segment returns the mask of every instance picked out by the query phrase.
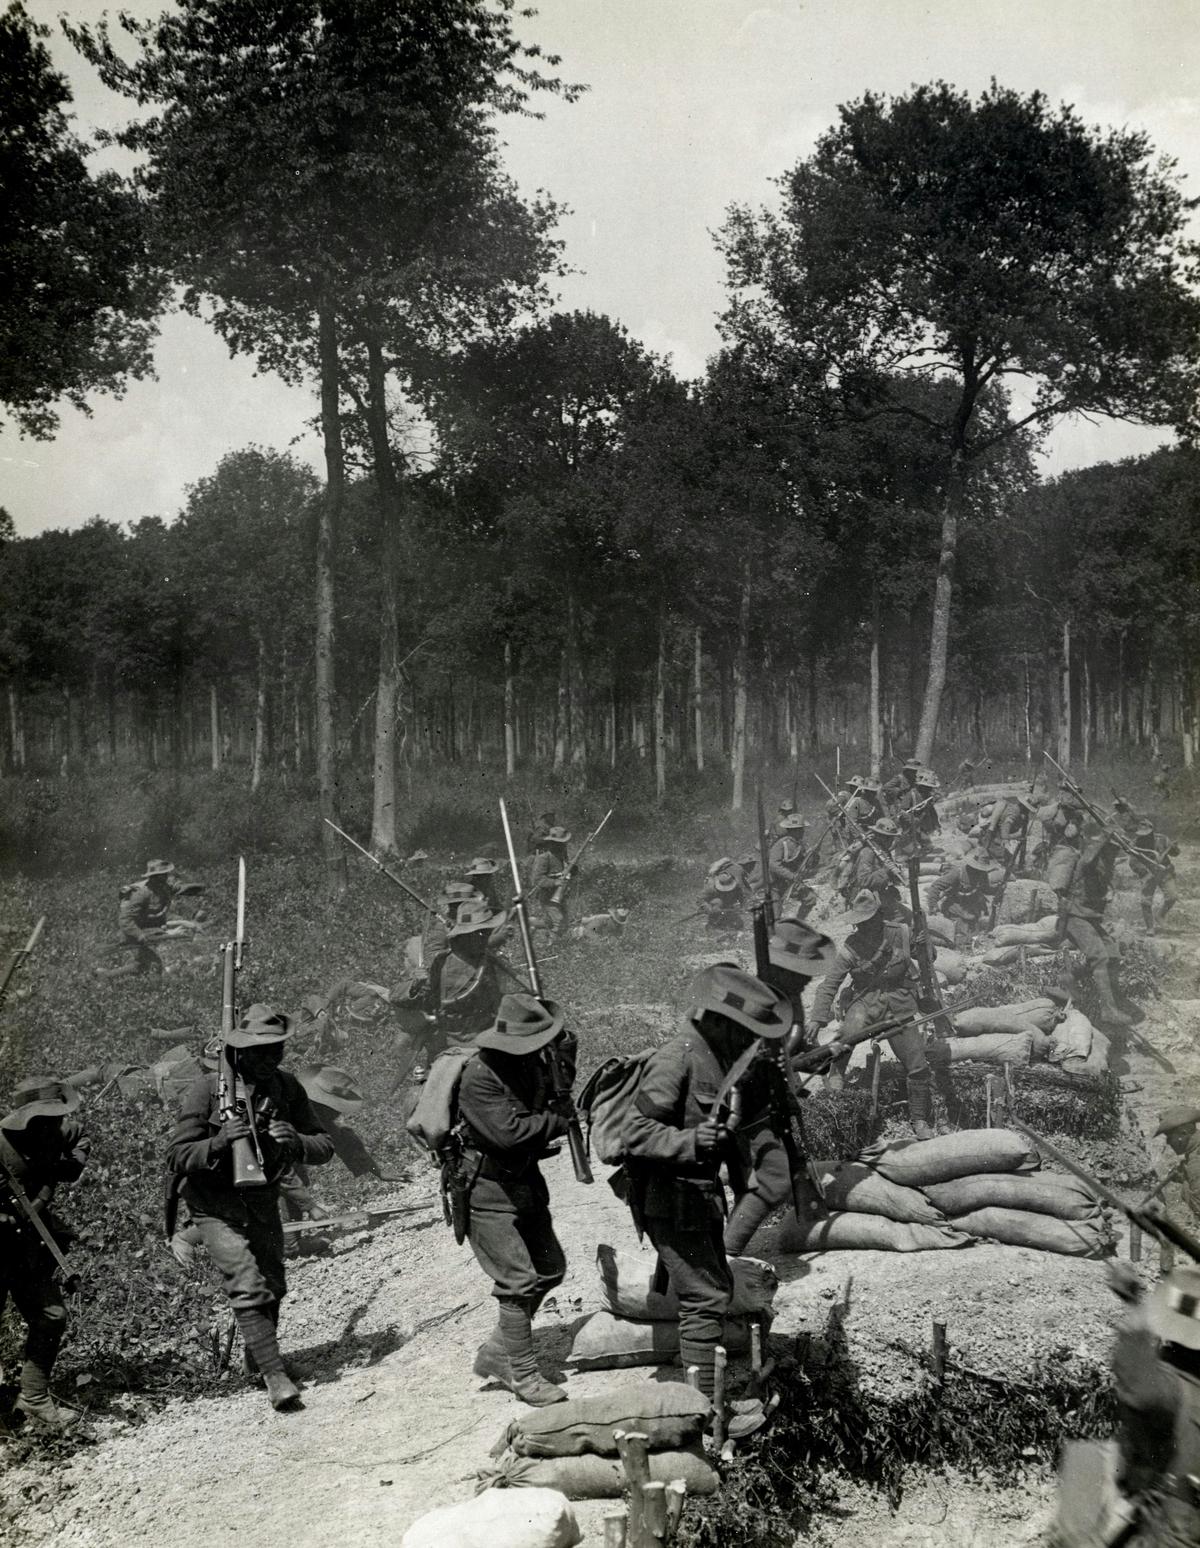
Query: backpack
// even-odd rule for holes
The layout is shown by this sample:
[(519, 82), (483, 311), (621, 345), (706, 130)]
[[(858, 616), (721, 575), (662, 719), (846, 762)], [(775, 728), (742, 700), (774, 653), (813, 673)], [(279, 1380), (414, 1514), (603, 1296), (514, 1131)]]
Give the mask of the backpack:
[(635, 1054), (610, 1057), (593, 1072), (576, 1098), (576, 1109), (587, 1118), (587, 1143), (602, 1163), (617, 1166), (624, 1160), (623, 1131), (627, 1114), (631, 1108), (639, 1086), (642, 1072), (652, 1050), (647, 1049)]
[(406, 1125), (407, 1132), (440, 1161), (458, 1123), (458, 1092), (466, 1063), (479, 1051), (473, 1048), (457, 1048), (442, 1052), (434, 1060)]

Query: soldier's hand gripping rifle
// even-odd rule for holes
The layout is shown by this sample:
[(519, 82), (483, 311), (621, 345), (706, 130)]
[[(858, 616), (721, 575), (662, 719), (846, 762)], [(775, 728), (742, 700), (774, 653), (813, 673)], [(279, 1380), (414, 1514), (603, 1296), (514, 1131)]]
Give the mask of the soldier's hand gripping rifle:
[(46, 916), (42, 915), (38, 920), (24, 946), (14, 950), (0, 982), (0, 1008), (5, 1002), (8, 989), (18, 969), (36, 948), (46, 921)]
[[(881, 1023), (863, 1028), (856, 1032), (813, 1047), (792, 1055), (791, 1068), (798, 1074), (824, 1073), (840, 1055), (865, 1042), (881, 1042), (911, 1028), (947, 1017), (948, 1013), (942, 1008), (903, 1018), (893, 1018)], [(979, 1001), (970, 1000), (955, 1008), (955, 1013), (974, 1007)]]
[(1182, 1251), (1200, 1265), (1200, 1242), (1164, 1212), (1152, 1196), (1140, 1205), (1131, 1206), (1057, 1147), (1010, 1114), (1006, 1123), (1032, 1141), (1043, 1154), (1081, 1181), (1096, 1198), (1121, 1213), (1144, 1233)]
[(62, 1288), (65, 1294), (72, 1294), (79, 1288), (81, 1281), (79, 1275), (71, 1270), (62, 1251), (36, 1205), (30, 1199), (16, 1176), (0, 1160), (0, 1204), (11, 1202), (19, 1224), (27, 1227), (37, 1236), (52, 1258), (61, 1277)]
[[(591, 1184), (594, 1180), (588, 1160), (581, 1126), (571, 1097), (569, 1080), (552, 1042), (544, 1051), (560, 1110), (567, 1113), (567, 1137), (575, 1176), (580, 1183)], [(500, 798), (500, 812), (514, 888), (512, 909), (516, 912), (532, 993), (541, 1001), (544, 997), (534, 949), (527, 904), (505, 801)]]
[(244, 858), (239, 858), (236, 920), (234, 937), (221, 945), (223, 971), (222, 977), (221, 1043), (218, 1062), (218, 1111), (223, 1123), (244, 1119), (251, 1132), (233, 1140), (231, 1148), (233, 1182), (236, 1189), (266, 1186), (263, 1155), (257, 1129), (253, 1094), (236, 1068), (228, 1040), (237, 1020), (237, 977), (243, 966), (245, 947), (246, 868)]
[(586, 852), (610, 819), (615, 808), (610, 808), (597, 826), (584, 841), (573, 858), (567, 860), (559, 880), (550, 899), (551, 904), (561, 906), (568, 886), (575, 875)]
[[(895, 860), (871, 839), (871, 837), (844, 808), (840, 814), (854, 836), (872, 851), (886, 871), (890, 873), (898, 885), (903, 885), (905, 880), (904, 874)], [(815, 775), (823, 790), (836, 802), (836, 796), (818, 775)]]
[(989, 913), (988, 926), (989, 931), (996, 928), (999, 912), (1007, 887), (1019, 860), (1023, 853), (1027, 834), (1027, 829), (1008, 857), (1000, 883), (994, 895)]

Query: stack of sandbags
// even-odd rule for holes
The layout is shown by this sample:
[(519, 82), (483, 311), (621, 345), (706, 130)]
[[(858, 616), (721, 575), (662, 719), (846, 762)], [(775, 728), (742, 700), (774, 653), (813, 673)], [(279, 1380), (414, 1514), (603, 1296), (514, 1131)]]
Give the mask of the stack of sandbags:
[(1034, 944), (1021, 944), (999, 945), (989, 948), (982, 953), (980, 959), (983, 965), (990, 967), (999, 967), (1010, 966), (1018, 961), (1021, 951), (1025, 953), (1027, 959), (1048, 957), (1056, 955), (1056, 949), (1051, 945), (1032, 943)]
[(997, 946), (1050, 946), (1054, 944), (1058, 931), (1058, 914), (1049, 914), (1031, 923), (1015, 923), (999, 924), (993, 933)]
[[(672, 1286), (661, 1293), (652, 1288), (657, 1259), (653, 1253), (620, 1253), (603, 1242), (597, 1249), (597, 1264), (603, 1310), (591, 1315), (577, 1330), (569, 1359), (580, 1369), (624, 1368), (673, 1363), (679, 1356), (679, 1303)], [(724, 1344), (730, 1353), (744, 1353), (749, 1347), (749, 1320), (769, 1314), (780, 1282), (772, 1266), (763, 1260), (740, 1257), (729, 1259), (735, 1288), (724, 1326)]]
[(1102, 1074), (1109, 1069), (1110, 1039), (1095, 1027), (1081, 1011), (1072, 1006), (1052, 1033), (1047, 1059), (1069, 1073), (1080, 1074)]
[(480, 1472), (480, 1488), (550, 1488), (570, 1499), (620, 1498), (625, 1483), (614, 1436), (616, 1431), (637, 1432), (647, 1436), (651, 1479), (665, 1483), (682, 1478), (691, 1494), (712, 1494), (718, 1486), (717, 1476), (703, 1455), (702, 1434), (711, 1411), (709, 1400), (685, 1382), (640, 1381), (607, 1392), (534, 1411), (510, 1423), (491, 1452), (496, 1463)]
[(1035, 1038), (1041, 1038), (1036, 1051), (1041, 1055), (1047, 1040), (1027, 1027), (1020, 1031), (1004, 1033), (984, 1033), (965, 1038), (954, 1037), (945, 1039), (951, 1062), (970, 1061), (1000, 1065), (1011, 1064), (1028, 1065), (1035, 1058)]
[(581, 1531), (567, 1498), (561, 1492), (543, 1487), (522, 1492), (518, 1497), (486, 1492), (469, 1501), (429, 1511), (410, 1527), (400, 1542), (403, 1548), (491, 1548), (573, 1548), (582, 1541)]
[(878, 1142), (863, 1151), (860, 1158), (889, 1181), (924, 1191), (928, 1186), (983, 1172), (1020, 1173), (1037, 1171), (1041, 1164), (1037, 1153), (1016, 1131), (993, 1128), (959, 1131), (927, 1140)]
[(1044, 997), (1000, 1006), (974, 1006), (951, 1014), (957, 1035), (965, 1039), (983, 1034), (1019, 1032), (1032, 1029), (1048, 1034), (1054, 1030), (1058, 1015), (1057, 1008), (1052, 1000)]
[(908, 1252), (954, 1248), (969, 1245), (965, 1236), (948, 1229), (940, 1212), (917, 1190), (892, 1182), (861, 1161), (816, 1163), (824, 1197), (826, 1214), (797, 1217), (793, 1209), (786, 1214), (778, 1238), (778, 1251), (790, 1253), (821, 1252), (837, 1250), (879, 1250)]

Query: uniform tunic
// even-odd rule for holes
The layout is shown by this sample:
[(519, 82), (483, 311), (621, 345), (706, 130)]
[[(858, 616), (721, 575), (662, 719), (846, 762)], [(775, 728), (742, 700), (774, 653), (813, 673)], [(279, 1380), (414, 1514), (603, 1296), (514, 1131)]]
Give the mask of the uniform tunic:
[[(842, 1018), (842, 1032), (849, 1035), (894, 1018), (901, 1018), (918, 1014), (919, 969), (912, 957), (910, 927), (901, 921), (884, 923), (882, 943), (869, 955), (860, 929), (853, 930), (838, 952), (830, 972), (818, 983), (810, 1022), (815, 1027), (825, 1026), (833, 1018), (835, 998), (848, 978), (854, 996)], [(928, 1069), (923, 1028), (910, 1028), (887, 1039), (907, 1074), (920, 1075)]]
[[(567, 1117), (549, 1108), (553, 1089), (545, 1060), (535, 1055), (510, 1055), (483, 1048), (463, 1066), (458, 1099), (467, 1163), (474, 1180), (470, 1195), (467, 1235), (476, 1258), (493, 1282), (493, 1295), (500, 1300), (541, 1299), (564, 1279), (567, 1260), (553, 1230), (548, 1190), (538, 1164), (552, 1143), (567, 1134)], [(574, 1081), (575, 1039), (568, 1034), (558, 1056), (570, 1081)]]
[[(568, 922), (568, 909), (569, 881), (564, 883), (567, 866), (566, 858), (543, 847), (534, 857), (529, 874), (529, 897), (544, 926), (556, 935), (564, 929)], [(561, 899), (555, 902), (555, 895), (562, 883)]]
[[(23, 1221), (18, 1208), (0, 1180), (0, 1319), (10, 1296), (28, 1327), (25, 1358), (49, 1375), (66, 1328), (67, 1314), (60, 1288), (55, 1279), (55, 1262), (30, 1225)], [(70, 1114), (59, 1121), (61, 1139), (57, 1148), (28, 1158), (19, 1148), (21, 1132), (0, 1133), (0, 1163), (14, 1177), (31, 1202), (40, 1208), (41, 1218), (62, 1250), (70, 1244), (71, 1232), (48, 1210), (58, 1184), (76, 1182), (86, 1165), (90, 1147), (78, 1120)]]
[(1167, 836), (1157, 833), (1133, 840), (1134, 849), (1146, 858), (1129, 857), (1132, 871), (1141, 881), (1141, 897), (1143, 905), (1152, 908), (1156, 892), (1162, 891), (1162, 913), (1166, 913), (1179, 899), (1175, 868), (1171, 861), (1181, 850)]
[[(868, 890), (878, 898), (887, 917), (898, 917), (903, 911), (903, 905), (895, 874), (871, 845), (862, 842), (850, 849), (839, 864), (836, 879), (837, 889), (848, 904), (861, 890)], [(880, 846), (882, 853), (889, 853)]]
[(1103, 920), (1113, 879), (1115, 856), (1111, 845), (1102, 837), (1092, 841), (1082, 853), (1067, 844), (1060, 844), (1051, 857), (1047, 880), (1059, 898), (1060, 918), (1064, 919), (1067, 938), (1084, 956), (1093, 969), (1105, 966), (1120, 955), (1104, 925)]
[(804, 844), (796, 840), (788, 833), (777, 839), (771, 846), (768, 857), (768, 863), (772, 888), (778, 895), (788, 890), (800, 873), (806, 854)]
[[(282, 1300), (286, 1292), (283, 1256), (283, 1234), (278, 1204), (280, 1185), (295, 1161), (307, 1166), (323, 1164), (334, 1154), (334, 1144), (321, 1126), (299, 1081), (289, 1071), (275, 1070), (267, 1081), (257, 1084), (253, 1096), (264, 1160), (265, 1185), (238, 1189), (233, 1185), (232, 1148), (214, 1142), (221, 1128), (217, 1073), (205, 1073), (194, 1082), (183, 1102), (169, 1148), (169, 1169), (183, 1179), (182, 1194), (209, 1254), (220, 1273), (233, 1309), (268, 1308)], [(271, 1117), (292, 1123), (300, 1140), (300, 1155), (288, 1155), (266, 1132)]]
[(928, 795), (915, 787), (902, 795), (895, 805), (894, 816), (906, 839), (919, 841), (922, 848), (931, 847), (934, 836), (940, 832), (940, 822), (935, 801)]
[(623, 1135), (630, 1175), (648, 1235), (669, 1275), (679, 1301), (681, 1358), (684, 1366), (698, 1365), (702, 1391), (711, 1396), (715, 1347), (721, 1342), (723, 1319), (732, 1298), (733, 1282), (723, 1243), (724, 1195), (717, 1174), (721, 1156), (696, 1154), (695, 1131), (711, 1114), (726, 1069), (697, 1025), (690, 1021), (682, 1033), (655, 1050), (646, 1061)]
[(937, 913), (955, 921), (955, 940), (966, 938), (981, 925), (990, 910), (992, 894), (981, 874), (960, 861), (946, 866), (930, 887), (927, 896), (927, 908), (930, 913)]
[(150, 943), (158, 938), (167, 925), (171, 899), (170, 891), (158, 891), (143, 880), (122, 887), (119, 904), (119, 939), (113, 948), (117, 954), (134, 953), (135, 973), (162, 972), (162, 961)]

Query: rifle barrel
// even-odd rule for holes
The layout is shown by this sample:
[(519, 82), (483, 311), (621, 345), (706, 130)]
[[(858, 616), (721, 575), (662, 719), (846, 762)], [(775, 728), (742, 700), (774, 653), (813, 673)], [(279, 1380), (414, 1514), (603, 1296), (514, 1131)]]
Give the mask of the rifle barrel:
[(397, 876), (374, 855), (328, 818), (322, 820), (358, 852), (364, 856), (372, 865), (397, 886), (413, 901), (426, 912), (438, 917), (438, 910)]

